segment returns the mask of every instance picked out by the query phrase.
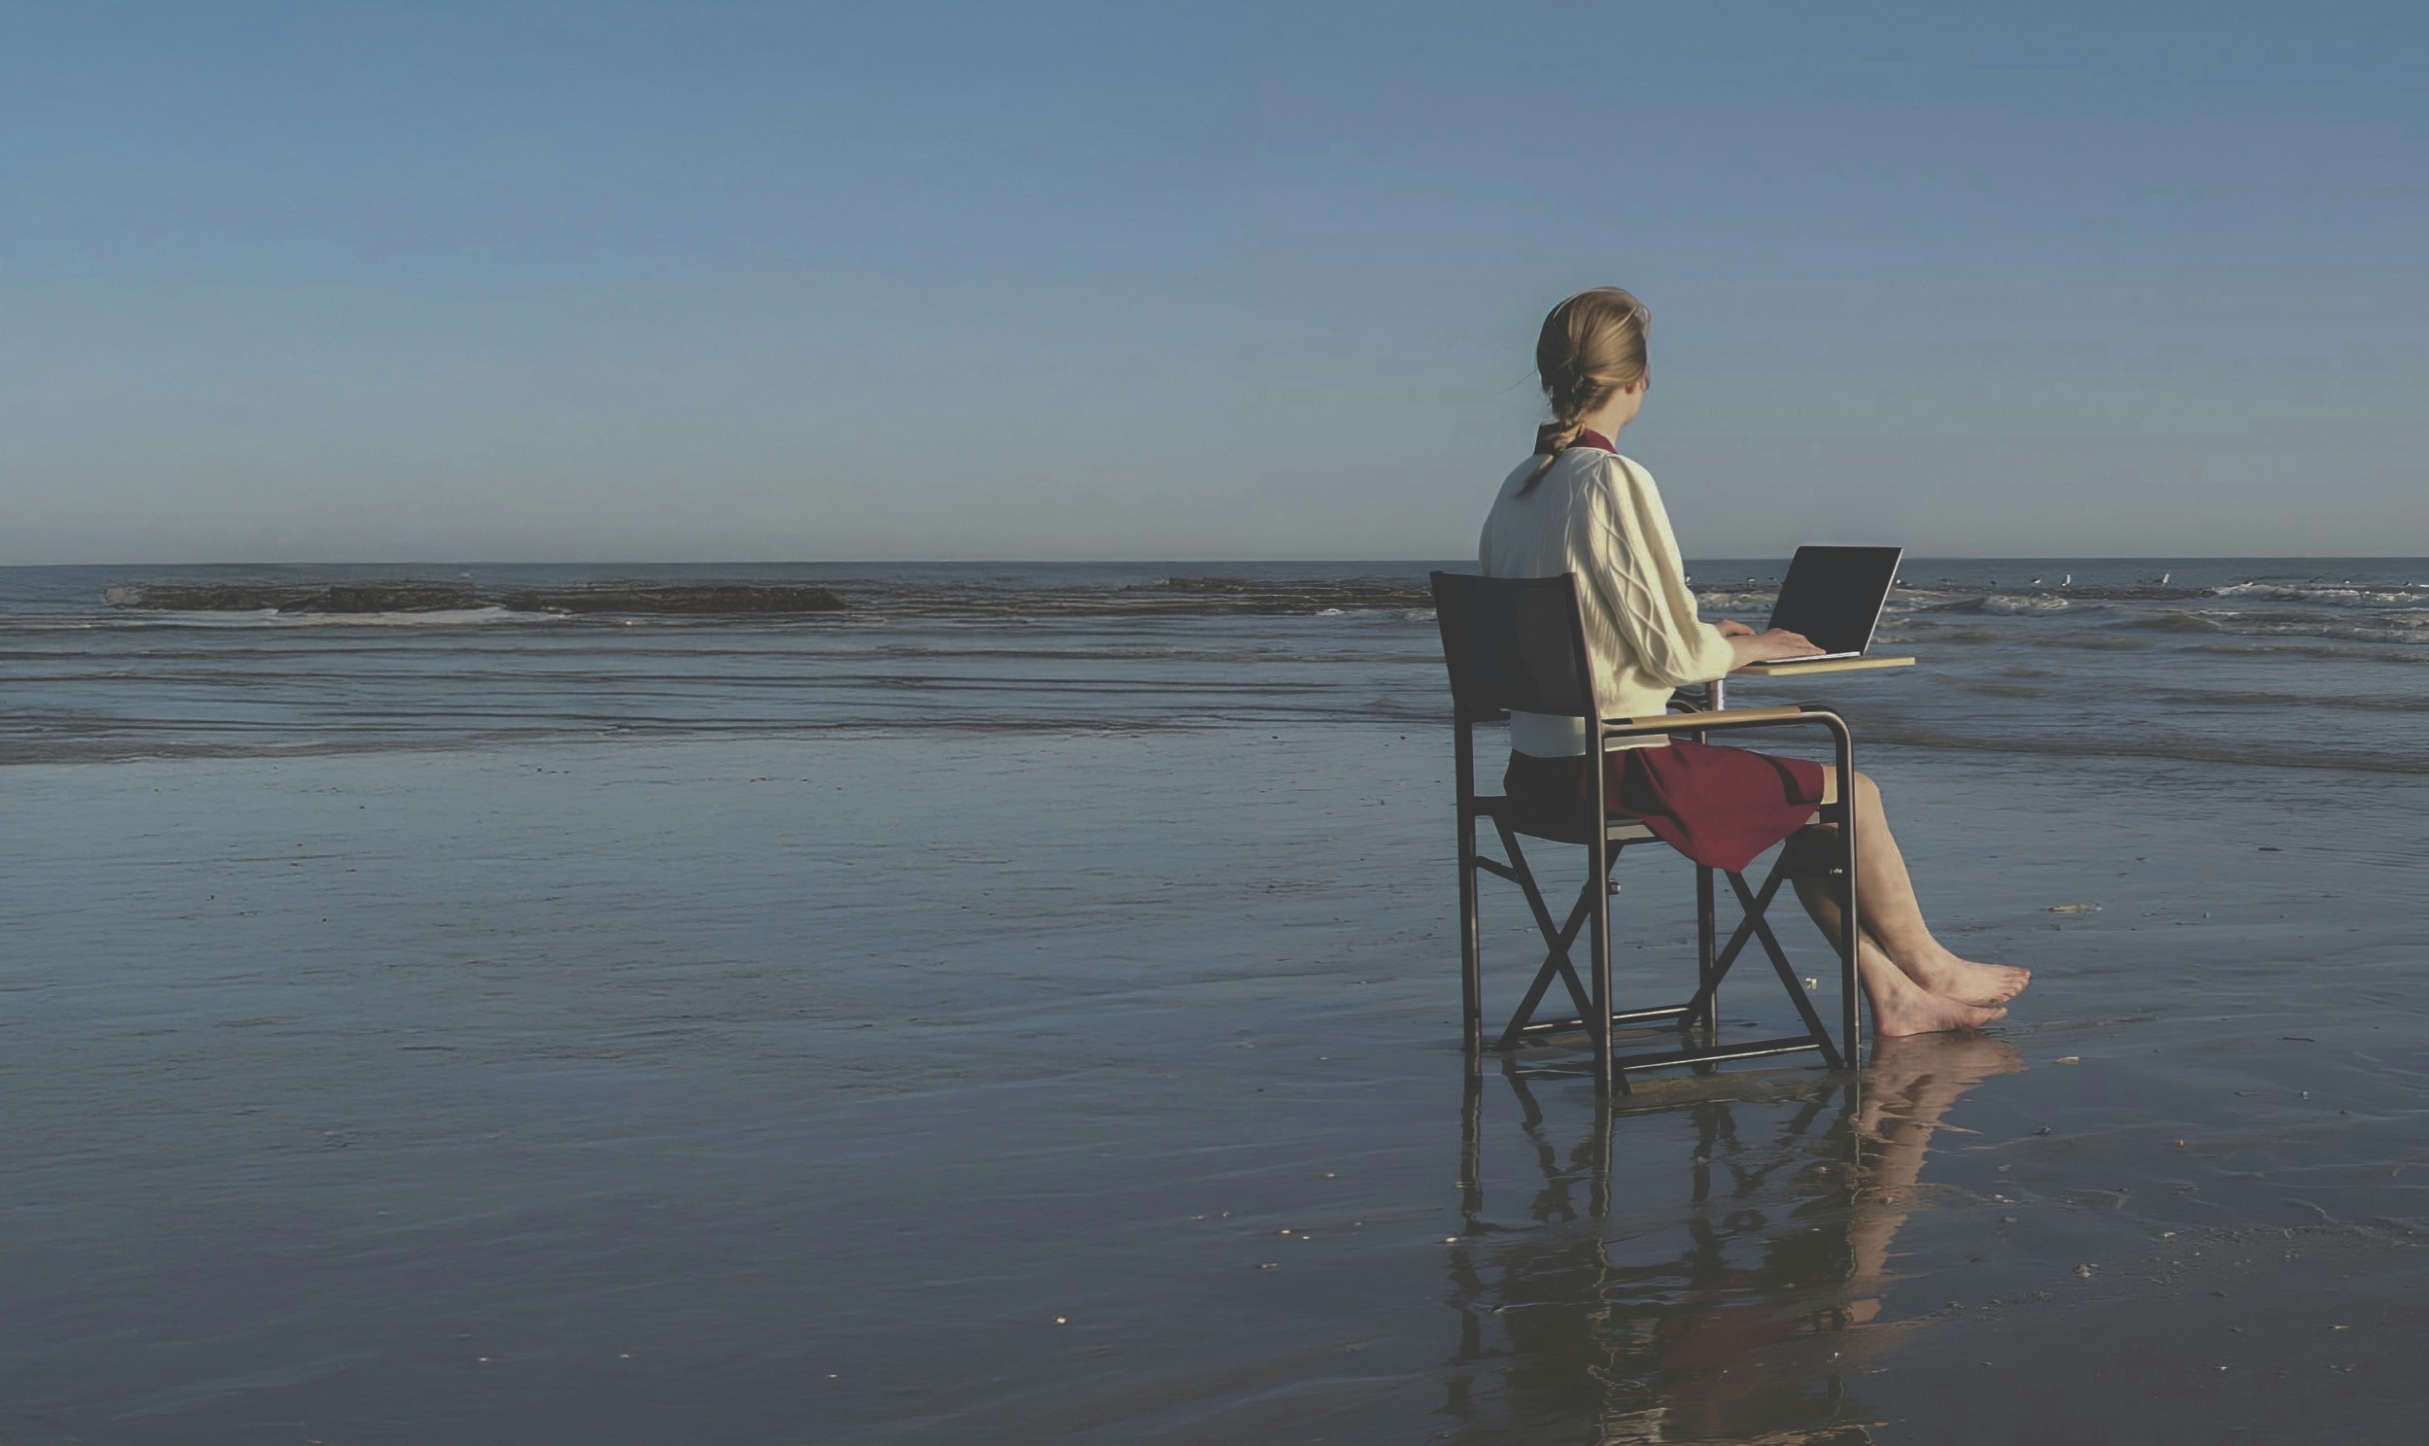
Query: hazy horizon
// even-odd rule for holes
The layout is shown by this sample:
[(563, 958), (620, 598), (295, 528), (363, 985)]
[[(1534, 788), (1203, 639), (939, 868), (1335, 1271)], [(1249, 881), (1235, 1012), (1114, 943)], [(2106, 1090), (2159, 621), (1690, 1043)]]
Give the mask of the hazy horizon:
[(1654, 391), (1619, 445), (1654, 471), (1690, 556), (1781, 556), (1803, 539), (1889, 537), (1931, 556), (2231, 557), (2429, 554), (2429, 260), (2422, 255), (2429, 106), (2411, 74), (2429, 15), (2387, 4), (2300, 15), (2253, 5), (1815, 11), (1782, 3), (1695, 14), (1547, 5), (1472, 14), (1377, 7), (907, 5), (854, 14), (776, 5), (506, 1), (492, 6), (10, 6), (0, 77), (0, 563), (166, 566), (282, 558), (1247, 560), (1460, 557), (1539, 418), (1530, 347), (1545, 307), (1582, 285), (1628, 284), (1654, 311)]
[[(434, 569), (554, 567), (569, 568), (713, 568), (866, 567), (881, 568), (952, 567), (1089, 567), (1240, 566), (1261, 568), (1330, 565), (1350, 567), (1458, 565), (1473, 558), (1454, 555), (1427, 557), (1109, 557), (1087, 558), (961, 557), (897, 558), (499, 558), (347, 559), (198, 561), (190, 559), (89, 560), (52, 563), (0, 563), (9, 570), (138, 568), (279, 569)], [(2301, 562), (2392, 563), (2429, 561), (2429, 554), (2115, 553), (1908, 553), (1902, 566), (1933, 562), (1996, 563), (2297, 563)], [(1786, 561), (1790, 550), (1777, 553), (1687, 554), (1689, 567), (1717, 563)]]

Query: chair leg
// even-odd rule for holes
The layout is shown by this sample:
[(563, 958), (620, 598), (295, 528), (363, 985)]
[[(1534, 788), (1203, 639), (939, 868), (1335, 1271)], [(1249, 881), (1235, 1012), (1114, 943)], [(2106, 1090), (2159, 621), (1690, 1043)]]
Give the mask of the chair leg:
[(1786, 859), (1784, 854), (1775, 864), (1760, 890), (1754, 893), (1750, 902), (1742, 874), (1728, 875), (1746, 913), (1716, 958), (1712, 971), (1689, 1006), (1690, 1014), (1716, 1014), (1716, 992), (1744, 948), (1754, 937), (1756, 927), (1786, 878)]
[[(1590, 1000), (1571, 963), (1569, 952), (1586, 920), (1591, 901), (1589, 894), (1582, 892), (1565, 925), (1555, 929), (1539, 894), (1530, 888), (1528, 892), (1550, 952), (1496, 1046), (1505, 1050), (1516, 1046), (1555, 977), (1566, 986), (1581, 1022), (1592, 1015)], [(1522, 876), (1522, 881), (1531, 885), (1531, 876)]]
[(1576, 973), (1569, 952), (1587, 918), (1594, 890), (1590, 881), (1563, 925), (1555, 925), (1513, 830), (1496, 818), (1496, 825), (1510, 863), (1505, 875), (1519, 885), (1548, 948), (1547, 957), (1495, 1047), (1506, 1049), (1515, 1047), (1555, 976), (1566, 986), (1580, 1020), (1591, 1018), (1593, 1011), (1587, 990)]
[(1846, 893), (1841, 912), (1843, 926), (1839, 943), (1841, 963), (1842, 1050), (1849, 1067), (1860, 1066), (1859, 954), (1861, 934), (1857, 893), (1856, 810), (1851, 803), (1844, 810), (1840, 830)]
[[(1710, 866), (1698, 865), (1696, 889), (1698, 924), (1698, 977), (1699, 993), (1712, 983), (1717, 954), (1717, 934), (1714, 871)], [(1698, 1025), (1708, 1033), (1717, 1029), (1716, 1002), (1707, 994), (1701, 1014), (1690, 1013), (1681, 1017), (1682, 1033)]]
[(1590, 1038), (1596, 1051), (1596, 1081), (1598, 1098), (1607, 1100), (1616, 1091), (1624, 1092), (1628, 1088), (1622, 1072), (1616, 1069), (1613, 1058), (1611, 937), (1608, 877), (1610, 857), (1601, 846), (1592, 850), (1593, 864), (1587, 886), (1592, 902), (1591, 942), (1592, 997)]
[(1552, 951), (1538, 971), (1508, 1022), (1495, 1047), (1505, 1051), (1517, 1047), (1526, 1026), (1532, 1023), (1536, 1012), (1554, 979), (1558, 978), (1568, 985), (1581, 1021), (1587, 1016), (1588, 1008), (1582, 985), (1574, 979), (1574, 969), (1566, 967), (1566, 950), (1583, 920), (1573, 913), (1572, 928), (1561, 931), (1548, 941)]
[(1587, 905), (1583, 892), (1564, 925), (1555, 931), (1547, 903), (1536, 883), (1514, 831), (1501, 824), (1500, 830), (1505, 850), (1512, 864), (1512, 877), (1518, 883), (1550, 951), (1545, 968), (1557, 968), (1577, 1007), (1581, 1018), (1588, 1012), (1585, 990), (1568, 957), (1568, 951), (1583, 923)]
[(1463, 1221), (1468, 1233), (1475, 1233), (1483, 1207), (1481, 1184), (1483, 1076), (1480, 1055), (1471, 1052), (1463, 1088), (1461, 1112), (1462, 1140), (1460, 1171), (1461, 1206)]
[(1481, 973), (1481, 950), (1477, 853), (1474, 815), (1463, 810), (1459, 823), (1458, 849), (1459, 869), (1459, 898), (1462, 964), (1463, 1032), (1467, 1052), (1473, 1057), (1481, 1050), (1483, 1019)]
[(1843, 1068), (1844, 1056), (1831, 1044), (1827, 1029), (1812, 1004), (1785, 953), (1760, 912), (1755, 911), (1755, 900), (1740, 876), (1732, 875), (1732, 882), (1742, 904), (1748, 908), (1754, 931), (1805, 1026), (1819, 1047), (1829, 1068)]
[[(1767, 911), (1787, 877), (1788, 857), (1783, 851), (1759, 891), (1751, 888), (1740, 873), (1727, 875), (1744, 915), (1689, 1008), (1694, 1012), (1712, 1011), (1720, 980), (1726, 975), (1748, 941), (1759, 942), (1807, 1029), (1831, 1069), (1838, 1069), (1859, 1057), (1848, 1051), (1845, 1041), (1853, 1038), (1851, 1030), (1843, 1035), (1841, 1047), (1833, 1047), (1828, 1030), (1812, 1004), (1778, 940), (1767, 924)], [(1842, 975), (1852, 989), (1853, 969), (1842, 956)]]

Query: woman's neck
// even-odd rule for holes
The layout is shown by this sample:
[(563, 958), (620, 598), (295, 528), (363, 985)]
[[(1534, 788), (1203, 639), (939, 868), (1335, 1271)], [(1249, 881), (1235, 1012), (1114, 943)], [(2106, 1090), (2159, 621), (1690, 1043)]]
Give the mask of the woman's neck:
[(1580, 418), (1581, 426), (1615, 442), (1623, 428), (1636, 418), (1645, 393), (1640, 385), (1633, 389), (1617, 391), (1597, 410)]

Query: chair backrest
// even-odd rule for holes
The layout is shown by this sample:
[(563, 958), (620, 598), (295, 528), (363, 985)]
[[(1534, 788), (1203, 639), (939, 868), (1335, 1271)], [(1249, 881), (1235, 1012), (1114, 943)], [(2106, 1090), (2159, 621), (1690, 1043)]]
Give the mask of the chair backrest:
[(1463, 720), (1512, 711), (1593, 719), (1595, 710), (1574, 575), (1518, 579), (1434, 571), (1430, 576), (1454, 701)]

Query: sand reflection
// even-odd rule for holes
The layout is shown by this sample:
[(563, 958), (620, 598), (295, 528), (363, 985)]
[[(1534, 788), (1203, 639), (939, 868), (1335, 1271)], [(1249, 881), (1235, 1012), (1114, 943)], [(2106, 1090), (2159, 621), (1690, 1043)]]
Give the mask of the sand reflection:
[(1676, 1085), (1676, 1102), (1658, 1106), (1644, 1095), (1596, 1110), (1576, 1107), (1574, 1089), (1540, 1090), (1514, 1067), (1470, 1079), (1463, 1118), (1463, 1234), (1449, 1249), (1450, 1303), (1460, 1316), (1459, 1342), (1444, 1368), (1441, 1410), (1454, 1441), (1839, 1443), (1869, 1440), (1862, 1379), (1890, 1333), (1866, 1328), (1880, 1313), (1896, 1235), (1915, 1206), (1925, 1153), (1948, 1108), (1982, 1080), (2025, 1067), (2004, 1040), (1940, 1035), (1882, 1041), (1864, 1077)]

